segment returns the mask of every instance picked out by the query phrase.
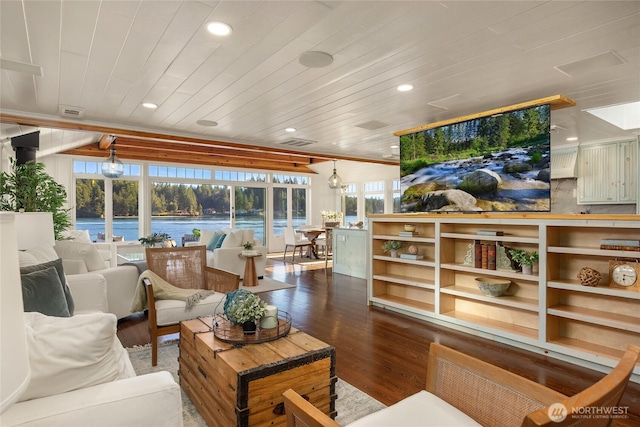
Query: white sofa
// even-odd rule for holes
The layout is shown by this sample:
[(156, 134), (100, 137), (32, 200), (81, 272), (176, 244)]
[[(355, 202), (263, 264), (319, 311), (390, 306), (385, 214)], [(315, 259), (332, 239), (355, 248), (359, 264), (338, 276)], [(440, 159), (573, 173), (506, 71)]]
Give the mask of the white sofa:
[(106, 282), (107, 307), (104, 311), (115, 314), (119, 320), (132, 314), (130, 310), (131, 304), (139, 275), (138, 267), (131, 265), (108, 267), (96, 248), (90, 243), (71, 241), (57, 241), (54, 247), (47, 246), (32, 248), (20, 252), (20, 267), (52, 261), (58, 258), (62, 259), (67, 281), (70, 285), (75, 282), (84, 283), (95, 279), (96, 274), (102, 276)]
[[(266, 247), (262, 246), (260, 241), (254, 238), (254, 230), (244, 229), (223, 229), (221, 230), (201, 230), (201, 234), (199, 240), (195, 242), (186, 242), (185, 245), (190, 246), (200, 245), (209, 246), (206, 251), (207, 263), (208, 266), (217, 268), (232, 272), (239, 275), (242, 280), (244, 278), (245, 258), (239, 256), (244, 249), (243, 244), (249, 241), (254, 243), (253, 250), (258, 252), (263, 255), (254, 259), (258, 277), (263, 277), (265, 272), (266, 265), (267, 251)], [(219, 248), (211, 249), (210, 243), (215, 234), (226, 234)]]
[(68, 282), (75, 305), (75, 315), (71, 317), (52, 317), (37, 313), (24, 313), (31, 370), (31, 380), (25, 392), (16, 403), (0, 416), (0, 424), (4, 427), (14, 426), (45, 427), (104, 426), (159, 426), (174, 427), (183, 425), (181, 391), (171, 374), (165, 371), (144, 375), (136, 376), (127, 353), (116, 336), (117, 318), (112, 314), (99, 312), (107, 306), (107, 281), (101, 274), (82, 274), (83, 280)]

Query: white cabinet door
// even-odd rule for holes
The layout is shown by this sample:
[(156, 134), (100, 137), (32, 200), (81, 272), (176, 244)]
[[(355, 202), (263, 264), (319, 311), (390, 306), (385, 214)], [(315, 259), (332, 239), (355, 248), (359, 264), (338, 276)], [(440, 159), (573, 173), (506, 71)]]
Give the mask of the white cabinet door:
[(637, 172), (637, 154), (637, 141), (627, 140), (588, 146), (580, 147), (579, 158), (579, 173), (577, 185), (578, 189), (578, 204), (622, 204), (635, 202), (636, 198)]
[(617, 153), (618, 147), (616, 143), (611, 144), (583, 147), (580, 148), (579, 160), (578, 195), (578, 204), (603, 203), (612, 203), (617, 201), (618, 161)]
[(620, 142), (619, 155), (619, 169), (620, 173), (619, 198), (620, 202), (636, 202), (637, 168), (638, 159), (637, 142), (635, 141)]

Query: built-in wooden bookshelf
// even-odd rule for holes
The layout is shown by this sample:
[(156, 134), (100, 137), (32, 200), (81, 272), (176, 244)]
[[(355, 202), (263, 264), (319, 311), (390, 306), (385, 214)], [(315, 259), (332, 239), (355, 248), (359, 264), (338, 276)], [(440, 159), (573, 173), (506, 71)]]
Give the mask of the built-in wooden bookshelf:
[[(640, 236), (640, 218), (632, 215), (458, 214), (394, 214), (368, 216), (372, 260), (369, 279), (369, 303), (460, 329), (479, 332), (496, 339), (576, 361), (591, 366), (613, 367), (629, 343), (640, 345), (640, 292), (609, 287), (609, 261), (618, 258), (640, 258), (640, 252), (600, 249), (600, 239), (624, 239), (632, 235)], [(515, 271), (508, 260), (496, 269), (479, 268), (469, 260), (477, 244), (493, 245), (504, 253), (511, 249), (536, 250), (539, 255), (538, 267), (531, 275)], [(511, 285), (505, 295), (498, 297), (485, 296), (477, 287), (475, 278), (497, 278), (511, 280)], [(423, 259), (394, 258), (383, 252), (381, 246), (385, 240), (400, 240), (406, 244), (399, 252), (406, 252), (409, 245), (415, 246)], [(590, 267), (601, 273), (602, 278), (598, 286), (583, 286), (576, 276), (582, 267)], [(403, 233), (405, 224), (415, 225), (416, 231), (410, 237)], [(485, 235), (486, 230), (495, 230), (497, 235)], [(633, 376), (638, 380), (640, 365)]]

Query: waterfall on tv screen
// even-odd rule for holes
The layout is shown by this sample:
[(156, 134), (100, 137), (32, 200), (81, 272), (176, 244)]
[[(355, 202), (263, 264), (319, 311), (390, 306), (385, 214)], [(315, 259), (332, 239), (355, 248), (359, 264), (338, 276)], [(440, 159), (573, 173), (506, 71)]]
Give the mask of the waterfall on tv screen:
[(545, 104), (415, 132), (400, 137), (400, 172), (402, 197), (401, 212), (550, 212), (550, 104)]

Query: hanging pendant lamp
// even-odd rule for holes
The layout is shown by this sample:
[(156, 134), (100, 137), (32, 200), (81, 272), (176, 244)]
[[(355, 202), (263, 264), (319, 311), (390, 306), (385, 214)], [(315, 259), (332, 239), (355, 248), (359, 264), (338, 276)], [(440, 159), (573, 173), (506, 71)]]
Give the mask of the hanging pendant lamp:
[(111, 145), (111, 150), (110, 155), (102, 164), (102, 172), (105, 177), (112, 178), (119, 178), (124, 172), (124, 166), (122, 162), (117, 158), (116, 153), (116, 139), (114, 136)]
[(333, 174), (329, 177), (328, 182), (330, 188), (333, 189), (337, 189), (341, 187), (341, 179), (338, 174), (337, 175), (335, 164), (336, 166), (336, 160), (333, 160), (334, 163)]

